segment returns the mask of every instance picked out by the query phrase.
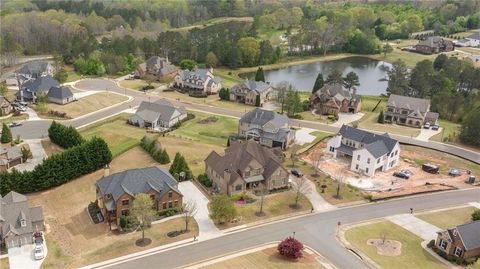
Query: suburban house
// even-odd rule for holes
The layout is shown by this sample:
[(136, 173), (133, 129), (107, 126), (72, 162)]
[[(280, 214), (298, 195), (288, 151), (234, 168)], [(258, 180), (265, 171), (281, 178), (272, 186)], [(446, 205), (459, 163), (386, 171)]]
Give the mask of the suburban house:
[(11, 103), (3, 96), (0, 96), (0, 116), (4, 116), (10, 114), (13, 110)]
[(23, 163), (22, 155), (20, 147), (16, 146), (5, 148), (7, 147), (1, 147), (0, 150), (0, 172), (4, 172), (13, 167), (19, 164)]
[(330, 139), (327, 143), (327, 153), (331, 154), (334, 158), (341, 157), (346, 157), (351, 161), (350, 170), (372, 178), (377, 170), (386, 171), (397, 165), (399, 161), (400, 151), (399, 142), (389, 137), (387, 133), (381, 135), (372, 133), (355, 128), (343, 125), (337, 135)]
[(44, 229), (44, 219), (42, 207), (35, 207), (29, 208), (26, 196), (13, 191), (0, 198), (0, 232), (1, 240), (0, 244), (5, 244), (7, 248), (18, 247), (27, 244), (34, 244), (34, 233)]
[(51, 87), (58, 87), (60, 86), (59, 82), (49, 75), (45, 76), (39, 77), (38, 78), (29, 80), (22, 85), (20, 90), (15, 94), (17, 100), (19, 101), (26, 102), (35, 103), (38, 97), (42, 94), (47, 94)]
[(150, 102), (142, 101), (135, 114), (130, 117), (129, 122), (131, 124), (139, 126), (143, 128), (160, 129), (167, 129), (173, 127), (176, 123), (181, 121), (187, 117), (187, 113), (184, 107), (179, 108), (175, 107), (171, 102), (165, 99), (161, 99), (154, 102)]
[(48, 91), (47, 95), (48, 99), (50, 102), (59, 104), (63, 105), (71, 102), (75, 100), (72, 92), (69, 87), (63, 86), (59, 86), (61, 87), (51, 87)]
[(310, 98), (310, 107), (320, 110), (316, 113), (327, 114), (338, 115), (338, 113), (356, 113), (361, 111), (362, 105), (362, 99), (360, 95), (356, 94), (356, 90), (354, 87), (351, 92), (340, 83), (328, 83), (320, 89), (313, 94)]
[(282, 151), (278, 148), (271, 149), (264, 147), (251, 139), (243, 143), (234, 143), (226, 150), (223, 157), (213, 150), (205, 160), (206, 172), (207, 176), (212, 182), (215, 190), (231, 195), (251, 189), (259, 189), (271, 191), (273, 190), (287, 187), (289, 174), (287, 170), (282, 167)]
[(464, 259), (471, 259), (480, 258), (480, 221), (474, 221), (469, 223), (456, 226), (456, 227), (438, 232), (437, 238), (435, 244), (438, 249), (448, 255), (453, 255), (459, 258)]
[(96, 197), (100, 208), (111, 229), (112, 225), (117, 225), (117, 221), (119, 221), (120, 217), (130, 215), (134, 200), (136, 194), (141, 193), (148, 194), (154, 202), (154, 207), (156, 211), (171, 208), (177, 208), (182, 206), (183, 196), (178, 188), (178, 183), (175, 179), (166, 169), (157, 167), (149, 167), (145, 168), (133, 169), (105, 176), (96, 182)]
[(24, 65), (19, 69), (15, 71), (16, 76), (21, 76), (26, 79), (33, 79), (45, 76), (53, 76), (54, 74), (54, 69), (51, 63), (43, 61), (36, 61), (38, 62), (33, 62), (27, 63)]
[(216, 94), (221, 88), (221, 78), (217, 77), (213, 75), (213, 68), (208, 69), (196, 69), (192, 71), (188, 70), (181, 70), (175, 75), (174, 80), (174, 85), (175, 87), (187, 90), (203, 92), (209, 94)]
[(269, 110), (265, 110), (260, 108), (255, 108), (254, 110), (250, 111), (243, 115), (239, 122), (238, 136), (246, 140), (253, 139), (260, 142), (260, 144), (269, 147), (280, 147), (283, 149), (287, 148), (294, 140), (295, 136), (295, 131), (290, 128), (290, 121), (288, 117)]
[(465, 47), (480, 47), (480, 31), (477, 31), (468, 36), (463, 39), (454, 42), (456, 46)]
[(247, 104), (248, 105), (256, 105), (257, 95), (261, 103), (258, 104), (261, 106), (268, 101), (270, 96), (273, 91), (272, 86), (262, 81), (258, 81), (250, 80), (246, 79), (241, 83), (234, 86), (230, 89), (230, 100), (233, 101)]
[(432, 125), (436, 124), (439, 116), (438, 113), (432, 112), (430, 110), (430, 100), (405, 96), (391, 94), (385, 107), (384, 112), (384, 122), (393, 122), (399, 124), (406, 125), (412, 127), (417, 127), (421, 128), (426, 122)]
[(453, 51), (454, 49), (454, 45), (452, 41), (443, 38), (439, 36), (432, 36), (428, 37), (424, 40), (420, 40), (416, 46), (415, 44), (415, 51), (424, 54), (435, 54), (443, 52)]
[(138, 65), (136, 70), (135, 75), (143, 79), (147, 75), (152, 75), (160, 79), (160, 78), (174, 74), (179, 69), (169, 62), (168, 58), (164, 58), (157, 56), (153, 56), (144, 62)]

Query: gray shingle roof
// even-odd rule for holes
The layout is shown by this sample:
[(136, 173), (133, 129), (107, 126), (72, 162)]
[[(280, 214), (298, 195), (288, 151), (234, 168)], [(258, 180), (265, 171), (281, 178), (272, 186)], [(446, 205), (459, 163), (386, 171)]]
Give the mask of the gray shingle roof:
[(234, 92), (238, 91), (241, 87), (244, 87), (251, 91), (256, 91), (257, 93), (261, 93), (270, 88), (272, 86), (262, 81), (257, 81), (246, 79), (240, 84), (238, 84), (232, 87), (231, 91)]
[(289, 124), (289, 120), (287, 116), (276, 113), (276, 112), (259, 108), (255, 108), (255, 109), (250, 111), (243, 115), (241, 119), (240, 118), (240, 122), (245, 123), (255, 124), (263, 126), (268, 123), (272, 123), (276, 128), (279, 128), (285, 125), (285, 124)]
[(152, 72), (157, 74), (164, 75), (172, 73), (178, 70), (177, 69), (177, 68), (168, 61), (168, 59), (159, 57), (160, 56), (152, 56), (147, 60), (141, 68), (148, 70), (148, 72)]
[[(0, 233), (3, 239), (7, 234), (11, 232), (17, 235), (30, 234), (35, 231), (35, 227), (32, 226), (32, 222), (43, 221), (43, 213), (41, 207), (29, 208), (26, 196), (12, 191), (0, 198), (0, 219), (2, 220), (0, 223)], [(25, 227), (21, 227), (21, 220), (24, 219), (26, 223)]]
[(374, 156), (379, 154), (385, 150), (379, 143), (369, 146), (371, 144), (379, 141), (383, 144), (387, 151), (386, 153), (391, 152), (395, 146), (398, 142), (398, 141), (389, 137), (387, 133), (380, 135), (376, 134), (355, 128), (343, 124), (339, 132), (342, 136), (342, 137), (364, 144), (364, 147)]
[(467, 36), (467, 38), (472, 39), (480, 40), (480, 31), (478, 31), (471, 34), (472, 35)]
[(381, 139), (370, 144), (368, 144), (364, 147), (367, 151), (371, 153), (374, 158), (378, 158), (384, 155), (389, 153), (389, 151), (386, 146), (384, 142)]
[(177, 187), (178, 183), (172, 175), (168, 171), (163, 168), (155, 167), (149, 167), (147, 168), (132, 169), (110, 175), (102, 178), (96, 182), (96, 186), (100, 189), (103, 194), (111, 194), (115, 201), (124, 194), (126, 193), (133, 196), (138, 193), (144, 193), (152, 189), (156, 190), (159, 194), (159, 198), (171, 190), (175, 190), (176, 192), (180, 193)]
[(59, 87), (53, 87), (49, 89), (48, 93), (48, 97), (55, 98), (57, 98), (63, 100), (67, 98), (73, 98), (73, 94), (71, 90), (67, 87), (66, 86), (63, 86)]
[(469, 223), (457, 226), (456, 228), (464, 244), (466, 250), (470, 250), (478, 248), (480, 248), (480, 221), (474, 221)]
[(19, 69), (15, 71), (15, 73), (33, 75), (38, 75), (46, 71), (49, 64), (48, 62), (41, 61), (39, 62), (34, 62), (28, 63), (23, 66)]
[(424, 114), (428, 111), (429, 111), (430, 104), (430, 100), (426, 99), (411, 97), (392, 94), (391, 94), (388, 99), (387, 106), (389, 106), (411, 110), (417, 110), (423, 114)]
[(142, 102), (136, 112), (136, 115), (144, 120), (149, 122), (153, 122), (160, 118), (161, 120), (165, 121), (169, 121), (174, 118), (186, 113), (185, 108), (176, 108), (172, 103), (165, 99), (161, 99), (152, 103), (144, 101)]
[(55, 87), (59, 87), (60, 83), (51, 76), (49, 75), (47, 76), (43, 76), (35, 79), (29, 80), (22, 85), (21, 87), (22, 89), (26, 89), (31, 92), (47, 92), (50, 88)]

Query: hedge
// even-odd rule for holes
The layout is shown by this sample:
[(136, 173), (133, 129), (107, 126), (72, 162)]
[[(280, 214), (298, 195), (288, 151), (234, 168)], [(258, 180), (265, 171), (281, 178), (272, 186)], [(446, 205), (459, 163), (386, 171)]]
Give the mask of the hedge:
[(48, 130), (48, 134), (51, 141), (56, 144), (66, 149), (75, 146), (79, 145), (85, 142), (85, 141), (78, 131), (74, 127), (70, 126), (68, 127), (54, 121), (53, 122)]
[(43, 190), (58, 186), (81, 176), (96, 171), (112, 161), (112, 155), (107, 144), (103, 139), (95, 137), (80, 145), (72, 147), (61, 153), (55, 154), (47, 158), (40, 164), (35, 167), (33, 171), (28, 171), (20, 172), (13, 168), (11, 172), (0, 173), (0, 194), (4, 195), (11, 191), (15, 191), (21, 193), (29, 193)]
[(149, 136), (145, 135), (141, 140), (140, 145), (145, 151), (149, 153), (152, 158), (161, 164), (166, 164), (170, 162), (170, 159), (166, 150), (167, 149), (162, 148), (160, 143), (156, 138), (155, 136)]

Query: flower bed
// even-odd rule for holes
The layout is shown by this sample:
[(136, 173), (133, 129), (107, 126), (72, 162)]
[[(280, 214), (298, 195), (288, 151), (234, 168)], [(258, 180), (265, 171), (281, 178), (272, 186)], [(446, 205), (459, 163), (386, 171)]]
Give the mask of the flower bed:
[(104, 218), (99, 207), (97, 203), (91, 202), (88, 206), (88, 211), (94, 223), (96, 224), (100, 223), (104, 221)]

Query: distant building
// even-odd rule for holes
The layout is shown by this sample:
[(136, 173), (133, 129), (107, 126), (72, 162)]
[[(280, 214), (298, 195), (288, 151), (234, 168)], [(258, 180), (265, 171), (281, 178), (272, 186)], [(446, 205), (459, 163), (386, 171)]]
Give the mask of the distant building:
[(480, 31), (477, 31), (466, 37), (465, 38), (454, 42), (456, 46), (465, 47), (480, 47)]
[(136, 71), (136, 75), (141, 78), (143, 78), (147, 75), (153, 75), (159, 79), (166, 76), (172, 75), (179, 70), (174, 65), (169, 62), (168, 58), (162, 58), (158, 56), (152, 56), (146, 61), (138, 65)]
[(112, 229), (112, 224), (117, 225), (121, 216), (126, 216), (130, 215), (136, 194), (141, 193), (148, 194), (154, 203), (154, 210), (159, 211), (170, 208), (178, 208), (182, 206), (183, 196), (178, 187), (178, 183), (175, 179), (166, 169), (157, 167), (148, 167), (128, 170), (103, 177), (96, 182), (96, 195), (100, 209)]
[(469, 223), (456, 226), (456, 227), (448, 229), (438, 232), (438, 235), (435, 244), (438, 249), (447, 255), (452, 255), (457, 257), (463, 260), (475, 260), (476, 258), (480, 258), (480, 221), (474, 221)]
[(59, 87), (61, 84), (50, 75), (46, 76), (42, 76), (35, 79), (29, 80), (22, 85), (20, 90), (15, 94), (17, 100), (24, 102), (35, 103), (41, 94), (47, 94), (51, 87)]
[(171, 102), (165, 99), (160, 99), (153, 103), (149, 102), (143, 101), (138, 108), (135, 114), (130, 117), (129, 122), (134, 125), (147, 128), (156, 129), (167, 129), (173, 127), (177, 122), (181, 121), (187, 117), (187, 113), (184, 107), (178, 108), (174, 106)]
[(310, 98), (310, 106), (313, 108), (320, 108), (322, 114), (327, 114), (338, 115), (338, 113), (356, 113), (361, 111), (362, 107), (362, 99), (360, 95), (356, 94), (356, 89), (354, 88), (351, 92), (340, 83), (328, 83), (320, 89), (313, 94)]
[(242, 143), (233, 143), (226, 151), (223, 157), (213, 150), (205, 160), (206, 170), (206, 174), (212, 182), (215, 190), (231, 195), (249, 190), (261, 189), (265, 189), (269, 191), (287, 187), (289, 174), (287, 170), (282, 167), (282, 151), (278, 148), (270, 149), (262, 146), (252, 140)]
[(42, 61), (37, 61), (35, 62), (31, 62), (24, 65), (19, 69), (14, 72), (17, 76), (21, 76), (26, 79), (33, 79), (45, 76), (53, 76), (54, 74), (54, 69), (50, 62)]
[(71, 102), (75, 100), (72, 92), (69, 87), (63, 86), (59, 86), (61, 87), (51, 87), (48, 91), (47, 95), (48, 99), (50, 102), (59, 104), (63, 105)]
[(44, 229), (44, 219), (42, 207), (34, 207), (30, 208), (28, 205), (27, 197), (14, 191), (12, 191), (0, 198), (0, 244), (5, 244), (7, 248), (18, 247), (27, 244), (34, 244), (34, 233)]
[(399, 124), (406, 125), (412, 127), (417, 127), (421, 128), (426, 122), (432, 125), (436, 124), (438, 119), (438, 113), (430, 112), (430, 100), (405, 96), (390, 94), (387, 104), (384, 110), (384, 122), (393, 122)]
[(13, 167), (19, 164), (23, 163), (22, 155), (20, 147), (16, 146), (11, 146), (13, 147), (1, 147), (0, 150), (0, 172), (4, 172)]
[(443, 38), (439, 36), (430, 36), (432, 37), (428, 37), (424, 40), (419, 41), (419, 42), (415, 47), (415, 51), (424, 54), (437, 54), (442, 52), (446, 52), (454, 50), (454, 45), (452, 41)]
[(371, 177), (373, 177), (377, 170), (386, 171), (399, 164), (400, 149), (399, 142), (389, 137), (386, 133), (381, 135), (375, 134), (345, 125), (343, 125), (335, 137), (331, 138), (327, 143), (327, 153), (331, 154), (335, 159), (340, 156), (350, 159), (350, 170)]
[(221, 82), (221, 78), (217, 77), (213, 75), (213, 68), (208, 69), (196, 69), (192, 71), (186, 70), (181, 70), (175, 75), (174, 80), (174, 86), (178, 88), (191, 91), (202, 92), (209, 94), (216, 94), (220, 89), (222, 87)]
[(269, 147), (280, 147), (283, 149), (287, 148), (295, 139), (295, 131), (291, 129), (290, 121), (288, 117), (275, 112), (259, 108), (255, 108), (254, 110), (250, 111), (243, 115), (239, 122), (238, 136), (247, 140), (252, 139), (260, 142), (260, 144)]
[(3, 96), (0, 96), (0, 116), (5, 116), (11, 113), (13, 110), (11, 103)]
[(241, 83), (234, 86), (230, 89), (230, 100), (233, 101), (247, 104), (248, 105), (256, 105), (257, 95), (260, 99), (260, 106), (261, 106), (268, 101), (270, 96), (273, 91), (272, 85), (266, 83), (262, 81), (255, 81), (246, 79)]

